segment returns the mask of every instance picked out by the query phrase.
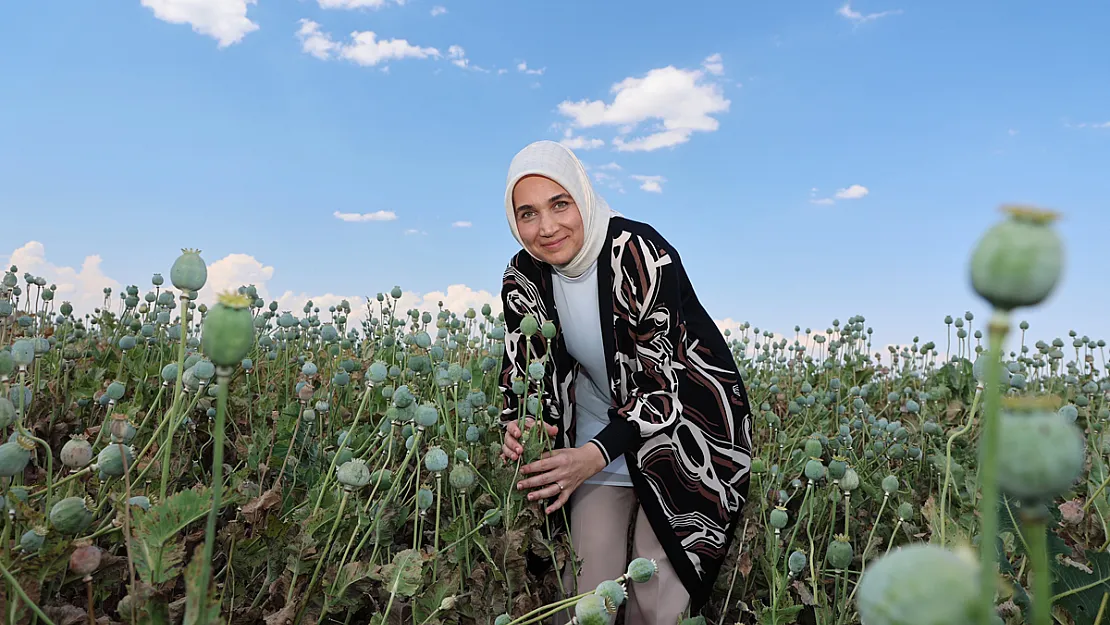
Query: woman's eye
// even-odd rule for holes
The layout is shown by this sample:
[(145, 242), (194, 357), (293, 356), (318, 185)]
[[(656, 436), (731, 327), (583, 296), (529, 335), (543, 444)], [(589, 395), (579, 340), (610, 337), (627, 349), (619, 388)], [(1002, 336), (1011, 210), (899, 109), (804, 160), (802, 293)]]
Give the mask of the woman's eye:
[(560, 210), (570, 205), (567, 201), (559, 201), (555, 203), (554, 207), (556, 210)]

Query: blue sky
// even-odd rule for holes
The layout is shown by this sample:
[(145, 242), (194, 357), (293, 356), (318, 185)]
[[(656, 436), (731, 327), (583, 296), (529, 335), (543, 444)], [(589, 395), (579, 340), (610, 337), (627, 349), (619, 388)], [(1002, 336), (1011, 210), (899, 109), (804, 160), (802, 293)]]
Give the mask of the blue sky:
[(99, 3), (70, 1), (9, 3), (0, 31), (0, 211), (0, 261), (11, 255), (28, 270), (71, 287), (67, 298), (94, 302), (103, 284), (148, 284), (152, 271), (167, 272), (180, 247), (198, 247), (212, 267), (214, 287), (252, 281), (290, 308), (306, 296), (324, 302), (403, 287), (419, 305), (444, 296), (462, 306), (499, 293), (501, 271), (517, 248), (502, 213), (503, 183), (511, 155), (534, 139), (561, 139), (576, 147), (608, 202), (628, 217), (651, 223), (677, 247), (709, 314), (791, 334), (794, 324), (820, 329), (854, 314), (865, 315), (879, 344), (904, 342), (916, 335), (944, 344), (943, 315), (986, 311), (967, 285), (966, 264), (972, 246), (1005, 202), (1029, 202), (1062, 211), (1068, 261), (1064, 282), (1041, 310), (1028, 312), (1033, 337), (1049, 339), (1073, 329), (1096, 338), (1110, 335), (1105, 246), (1110, 228), (1110, 88), (1106, 67), (1110, 7), (1092, 3), (1064, 11), (1044, 2), (878, 0), (781, 2), (583, 2), (408, 0), (141, 0)]

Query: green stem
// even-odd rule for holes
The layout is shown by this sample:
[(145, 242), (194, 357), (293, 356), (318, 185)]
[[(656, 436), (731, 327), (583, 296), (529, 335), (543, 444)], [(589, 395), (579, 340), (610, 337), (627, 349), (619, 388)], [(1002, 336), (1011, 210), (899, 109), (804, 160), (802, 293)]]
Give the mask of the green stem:
[(230, 367), (217, 367), (218, 392), (217, 399), (217, 410), (213, 435), (212, 476), (212, 490), (213, 502), (207, 517), (201, 578), (197, 588), (207, 596), (208, 590), (215, 539), (217, 519), (220, 507), (223, 473), (224, 432), (231, 371)]
[(996, 541), (999, 525), (999, 505), (1000, 489), (998, 481), (999, 415), (1001, 391), (1000, 385), (1001, 369), (1001, 355), (1005, 338), (1009, 328), (1009, 315), (1007, 311), (995, 310), (989, 322), (989, 344), (987, 353), (985, 407), (981, 429), (979, 474), (982, 498), (980, 539), (981, 591), (978, 620), (986, 625), (994, 614), (998, 553)]
[(1023, 523), (1025, 527), (1032, 563), (1033, 582), (1032, 625), (1050, 625), (1052, 621), (1051, 608), (1053, 600), (1052, 593), (1051, 575), (1049, 565), (1047, 542), (1047, 527), (1042, 515), (1023, 515)]

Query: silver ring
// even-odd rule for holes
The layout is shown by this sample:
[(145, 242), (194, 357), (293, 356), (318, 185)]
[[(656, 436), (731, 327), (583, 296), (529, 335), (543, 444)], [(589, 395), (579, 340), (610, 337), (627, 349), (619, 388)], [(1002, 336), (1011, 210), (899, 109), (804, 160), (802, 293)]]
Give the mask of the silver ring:
[(560, 482), (556, 482), (556, 484), (559, 488), (561, 493), (564, 489), (563, 485)]

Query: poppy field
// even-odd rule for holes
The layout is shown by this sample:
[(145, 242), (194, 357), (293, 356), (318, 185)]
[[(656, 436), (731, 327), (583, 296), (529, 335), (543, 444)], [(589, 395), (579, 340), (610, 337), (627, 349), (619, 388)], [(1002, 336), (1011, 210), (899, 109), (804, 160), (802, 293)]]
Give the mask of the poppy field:
[[(186, 248), (167, 274), (105, 296), (102, 307), (80, 316), (43, 279), (10, 267), (0, 284), (0, 522), (0, 620), (5, 623), (295, 624), (532, 624), (567, 610), (580, 625), (607, 623), (621, 612), (628, 586), (650, 580), (656, 563), (633, 560), (625, 575), (574, 595), (555, 572), (575, 560), (562, 511), (549, 517), (514, 487), (520, 466), (551, 447), (541, 428), (531, 428), (519, 463), (500, 458), (504, 321), (489, 310), (399, 310), (400, 288), (368, 298), (366, 310), (353, 311), (349, 303), (286, 312), (248, 285), (221, 295), (211, 307), (195, 302), (208, 274), (200, 252)], [(956, 311), (902, 347), (876, 355), (866, 317), (856, 315), (782, 337), (746, 323), (726, 331), (751, 401), (754, 442), (746, 509), (709, 603), (691, 623), (930, 625), (969, 623), (1097, 623), (1110, 620), (1110, 490), (1110, 377), (1106, 375), (1105, 341), (1074, 331), (1063, 337), (1040, 337), (1020, 316), (1049, 297), (1063, 270), (1063, 248), (1047, 212), (1011, 207), (969, 255), (969, 280), (994, 311), (987, 320)], [(519, 419), (540, 413), (544, 360), (536, 359), (509, 391), (521, 396)], [(557, 329), (544, 319), (525, 318), (523, 331), (552, 339)]]

